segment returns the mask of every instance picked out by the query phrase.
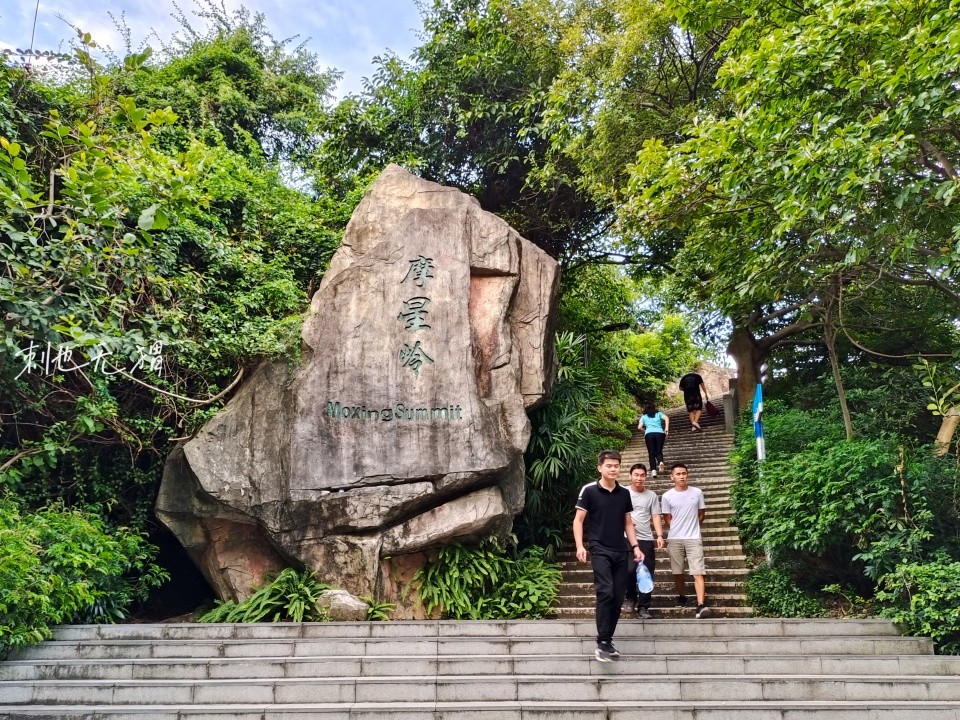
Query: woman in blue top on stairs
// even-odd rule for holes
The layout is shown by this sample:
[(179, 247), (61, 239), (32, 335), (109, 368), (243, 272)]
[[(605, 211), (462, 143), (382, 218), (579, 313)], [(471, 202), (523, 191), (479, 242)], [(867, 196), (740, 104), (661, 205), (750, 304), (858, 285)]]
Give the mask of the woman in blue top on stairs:
[(658, 473), (663, 471), (663, 449), (669, 430), (669, 417), (658, 411), (654, 402), (648, 401), (638, 424), (638, 429), (644, 429), (645, 433), (644, 438), (648, 453), (651, 472), (651, 477), (656, 477)]

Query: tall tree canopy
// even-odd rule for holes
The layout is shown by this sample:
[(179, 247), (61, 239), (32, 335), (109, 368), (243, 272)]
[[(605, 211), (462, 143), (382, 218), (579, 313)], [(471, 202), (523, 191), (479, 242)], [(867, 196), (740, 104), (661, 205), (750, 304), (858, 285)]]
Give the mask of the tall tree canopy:
[(738, 353), (750, 370), (778, 343), (816, 326), (828, 345), (839, 324), (839, 302), (841, 293), (892, 292), (892, 284), (929, 288), (956, 316), (960, 301), (955, 282), (960, 268), (960, 216), (952, 199), (957, 188), (956, 156), (960, 147), (960, 90), (955, 81), (960, 65), (960, 3), (833, 0), (770, 7), (759, 2), (721, 1), (705, 5), (674, 4), (678, 17), (695, 33), (734, 25), (720, 51), (724, 60), (717, 77), (727, 106), (699, 113), (685, 129), (687, 138), (679, 144), (649, 139), (631, 170), (628, 198), (619, 215), (632, 247), (658, 242), (662, 236), (683, 238), (673, 261), (692, 297), (718, 307), (732, 320), (749, 352)]

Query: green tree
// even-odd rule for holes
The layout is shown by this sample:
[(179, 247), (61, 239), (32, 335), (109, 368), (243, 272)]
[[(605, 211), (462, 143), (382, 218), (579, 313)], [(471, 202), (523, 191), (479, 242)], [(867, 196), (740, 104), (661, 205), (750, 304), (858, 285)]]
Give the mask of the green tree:
[(390, 54), (378, 58), (379, 69), (361, 95), (344, 99), (331, 114), (316, 162), (317, 188), (337, 191), (362, 183), (390, 162), (396, 162), (428, 179), (459, 188), (476, 197), (485, 209), (501, 216), (527, 238), (564, 263), (591, 255), (603, 238), (605, 212), (576, 186), (577, 166), (567, 160), (559, 164), (549, 176), (535, 176), (534, 170), (543, 165), (551, 147), (550, 128), (546, 118), (550, 86), (562, 69), (558, 27), (562, 27), (562, 3), (545, 0), (435, 0), (424, 8), (424, 41), (409, 64)]
[(959, 225), (952, 199), (956, 186), (953, 156), (958, 148), (958, 90), (950, 80), (958, 65), (958, 3), (897, 3), (886, 1), (819, 0), (802, 6), (782, 5), (772, 10), (755, 2), (717, 2), (705, 7), (676, 3), (677, 14), (690, 30), (701, 32), (736, 23), (720, 50), (723, 61), (717, 80), (730, 108), (701, 112), (685, 129), (689, 139), (676, 145), (650, 139), (631, 172), (629, 201), (621, 208), (620, 220), (645, 240), (678, 231), (684, 239), (673, 260), (703, 297), (733, 320), (735, 333), (731, 347), (742, 360), (741, 373), (748, 376), (774, 347), (815, 329), (828, 351), (838, 334), (840, 293), (861, 293), (879, 279), (884, 292), (893, 284), (932, 288), (955, 316), (959, 298), (954, 288), (959, 258), (955, 238)]

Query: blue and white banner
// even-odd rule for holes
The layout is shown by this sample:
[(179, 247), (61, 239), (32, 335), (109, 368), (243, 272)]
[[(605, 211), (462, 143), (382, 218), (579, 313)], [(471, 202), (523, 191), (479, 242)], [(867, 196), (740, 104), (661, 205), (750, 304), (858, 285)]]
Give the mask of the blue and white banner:
[(756, 389), (752, 408), (757, 449), (757, 461), (762, 463), (765, 459), (765, 447), (762, 418), (763, 408), (762, 384), (758, 383)]

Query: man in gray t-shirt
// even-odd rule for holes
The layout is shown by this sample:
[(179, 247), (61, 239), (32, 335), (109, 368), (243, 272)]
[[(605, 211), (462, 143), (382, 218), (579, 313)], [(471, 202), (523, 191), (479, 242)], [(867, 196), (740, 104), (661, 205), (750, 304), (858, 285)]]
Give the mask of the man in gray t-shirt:
[(697, 603), (695, 617), (702, 618), (710, 615), (710, 610), (705, 603), (705, 567), (702, 541), (700, 528), (705, 516), (705, 503), (701, 489), (688, 486), (688, 469), (684, 463), (674, 463), (671, 469), (671, 478), (675, 487), (666, 491), (661, 498), (661, 509), (669, 529), (667, 544), (677, 595), (676, 606), (681, 607), (686, 606), (685, 585), (683, 575), (684, 558), (694, 581)]
[[(643, 463), (636, 463), (630, 467), (630, 479), (631, 483), (629, 487), (633, 508), (631, 514), (636, 534), (637, 542), (644, 556), (643, 562), (653, 577), (655, 568), (655, 549), (662, 549), (664, 545), (660, 503), (656, 493), (646, 488), (647, 468)], [(635, 616), (639, 619), (651, 619), (650, 609), (652, 602), (652, 593), (639, 593), (636, 583), (636, 563), (631, 563), (627, 598), (633, 601)], [(651, 523), (656, 535), (656, 541), (651, 530)]]

